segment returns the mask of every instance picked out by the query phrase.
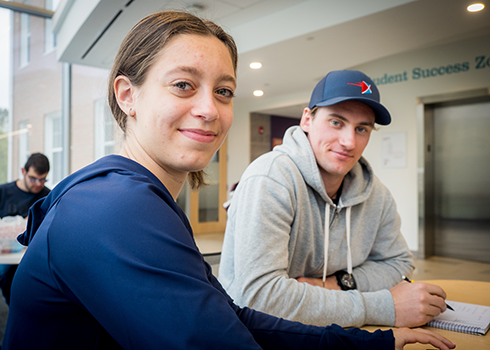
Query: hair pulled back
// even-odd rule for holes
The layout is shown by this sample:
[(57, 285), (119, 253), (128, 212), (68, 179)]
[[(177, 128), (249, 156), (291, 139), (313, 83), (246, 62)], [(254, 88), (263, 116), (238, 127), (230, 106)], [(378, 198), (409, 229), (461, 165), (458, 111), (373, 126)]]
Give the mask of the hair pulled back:
[[(109, 78), (108, 89), (108, 102), (115, 120), (125, 134), (126, 130), (127, 114), (119, 107), (115, 94), (114, 85), (115, 79), (119, 76), (126, 76), (133, 86), (142, 86), (146, 79), (149, 70), (157, 59), (167, 43), (176, 35), (187, 34), (213, 36), (220, 40), (229, 50), (235, 74), (237, 69), (238, 52), (233, 38), (220, 27), (212, 22), (201, 19), (189, 13), (176, 11), (163, 11), (149, 15), (136, 24), (125, 37), (115, 58)], [(197, 189), (204, 185), (204, 171), (189, 173), (188, 181), (192, 189)]]

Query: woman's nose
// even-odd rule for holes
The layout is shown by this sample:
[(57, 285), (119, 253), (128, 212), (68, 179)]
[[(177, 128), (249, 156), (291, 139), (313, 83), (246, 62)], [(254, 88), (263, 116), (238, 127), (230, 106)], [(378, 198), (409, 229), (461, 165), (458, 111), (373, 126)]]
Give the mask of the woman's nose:
[(196, 117), (202, 118), (208, 121), (212, 121), (219, 118), (219, 114), (218, 109), (216, 105), (217, 102), (215, 98), (214, 93), (206, 92), (203, 91), (196, 100), (195, 103), (192, 114)]

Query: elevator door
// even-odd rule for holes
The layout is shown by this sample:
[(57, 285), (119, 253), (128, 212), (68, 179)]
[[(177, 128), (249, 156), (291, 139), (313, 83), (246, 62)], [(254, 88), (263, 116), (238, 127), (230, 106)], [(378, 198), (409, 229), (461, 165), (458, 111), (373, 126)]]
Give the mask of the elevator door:
[(435, 227), (434, 246), (436, 255), (490, 263), (490, 106), (490, 102), (481, 102), (471, 104), (439, 106), (434, 109), (434, 173), (435, 185), (434, 192), (435, 196), (434, 201)]

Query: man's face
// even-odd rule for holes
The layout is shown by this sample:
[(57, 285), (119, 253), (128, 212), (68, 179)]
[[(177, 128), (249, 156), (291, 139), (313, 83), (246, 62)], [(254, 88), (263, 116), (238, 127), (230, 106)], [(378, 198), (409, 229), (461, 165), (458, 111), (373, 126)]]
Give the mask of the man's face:
[(28, 191), (28, 192), (36, 194), (40, 192), (44, 187), (46, 180), (47, 173), (41, 175), (36, 172), (35, 168), (31, 166), (27, 172), (26, 171), (25, 169), (21, 169), (24, 177), (24, 182), (25, 186)]
[(305, 109), (300, 124), (303, 130), (308, 133), (308, 138), (324, 181), (335, 180), (341, 180), (353, 167), (357, 163), (369, 141), (370, 135), (374, 127), (375, 117), (373, 110), (369, 106), (357, 101), (345, 101), (334, 105), (325, 107), (319, 107), (314, 117), (309, 108)]

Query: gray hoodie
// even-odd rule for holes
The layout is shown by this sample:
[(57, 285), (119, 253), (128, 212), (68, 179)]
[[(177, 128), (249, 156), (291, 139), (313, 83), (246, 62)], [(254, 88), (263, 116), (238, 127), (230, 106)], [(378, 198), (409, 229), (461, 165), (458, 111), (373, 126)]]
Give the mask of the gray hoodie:
[[(300, 127), (296, 126), (286, 130), (282, 145), (255, 160), (245, 171), (236, 190), (229, 210), (220, 266), (219, 278), (223, 286), (239, 306), (246, 306), (287, 319), (320, 326), (336, 323), (344, 327), (368, 324), (394, 326), (395, 312), (391, 294), (388, 290), (402, 280), (402, 275), (409, 276), (414, 268), (413, 258), (400, 231), (400, 220), (395, 203), (389, 191), (373, 173), (369, 164), (363, 157), (344, 178), (341, 196), (337, 206), (327, 195), (321, 175), (308, 139)], [(296, 281), (296, 277), (309, 277), (324, 278), (340, 270), (352, 270), (358, 289), (353, 291), (330, 290)]]

